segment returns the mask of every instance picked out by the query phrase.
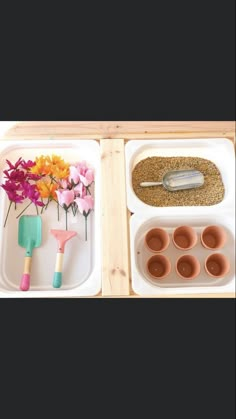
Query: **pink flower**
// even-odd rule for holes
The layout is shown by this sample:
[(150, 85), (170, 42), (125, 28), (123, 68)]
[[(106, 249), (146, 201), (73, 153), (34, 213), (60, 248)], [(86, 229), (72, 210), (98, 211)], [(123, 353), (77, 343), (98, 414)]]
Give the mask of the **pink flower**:
[(86, 172), (88, 169), (86, 161), (82, 161), (80, 162), (76, 165), (76, 167), (77, 169), (80, 174), (84, 176)]
[(61, 189), (67, 189), (69, 185), (69, 183), (66, 179), (62, 179), (60, 182), (60, 185)]
[(86, 194), (86, 188), (81, 181), (79, 184), (74, 187), (74, 192), (76, 197), (84, 198)]
[(92, 196), (91, 195), (87, 195), (83, 197), (85, 198), (76, 198), (75, 201), (78, 206), (79, 212), (84, 215), (87, 216), (94, 207), (94, 200)]
[(88, 186), (93, 182), (94, 178), (94, 173), (92, 169), (88, 169), (85, 174), (85, 176), (81, 175), (80, 174), (80, 179), (83, 184), (85, 185), (83, 186)]
[(74, 191), (72, 190), (66, 190), (58, 189), (60, 190), (56, 190), (57, 197), (58, 199), (58, 203), (62, 206), (64, 207), (65, 206), (68, 208), (70, 205), (74, 200)]
[(80, 173), (77, 167), (73, 166), (70, 166), (69, 168), (70, 172), (69, 176), (69, 180), (71, 183), (73, 179), (74, 184), (77, 184), (80, 180)]

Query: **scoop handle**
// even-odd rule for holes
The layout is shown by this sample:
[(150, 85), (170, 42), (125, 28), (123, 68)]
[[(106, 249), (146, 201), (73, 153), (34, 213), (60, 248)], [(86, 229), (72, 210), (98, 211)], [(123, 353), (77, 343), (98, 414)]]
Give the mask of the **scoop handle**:
[(29, 289), (30, 285), (30, 277), (31, 265), (32, 257), (26, 256), (24, 259), (24, 268), (23, 273), (21, 279), (20, 286), (20, 290), (25, 291), (26, 291)]
[(148, 187), (149, 186), (156, 186), (163, 185), (163, 183), (161, 182), (141, 182), (140, 185), (141, 186), (144, 188)]
[(145, 187), (156, 186), (163, 185), (163, 183), (161, 182), (141, 182), (140, 185), (141, 187)]
[(53, 280), (53, 287), (56, 288), (60, 288), (62, 284), (62, 273), (63, 259), (64, 253), (58, 252), (56, 258), (56, 262), (54, 275)]

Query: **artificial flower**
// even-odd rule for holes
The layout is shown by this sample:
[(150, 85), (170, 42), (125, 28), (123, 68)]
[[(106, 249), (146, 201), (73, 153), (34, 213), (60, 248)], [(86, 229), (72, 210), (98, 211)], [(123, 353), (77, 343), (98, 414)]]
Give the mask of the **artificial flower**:
[(39, 201), (40, 195), (40, 194), (35, 184), (31, 184), (28, 182), (23, 182), (22, 185), (23, 191), (23, 195), (25, 198), (29, 198), (31, 202), (38, 206), (44, 207), (44, 203), (41, 201)]
[(60, 204), (63, 208), (65, 205), (66, 209), (67, 209), (74, 200), (74, 194), (73, 190), (65, 190), (59, 189), (55, 191), (57, 195), (59, 206)]
[(78, 185), (74, 186), (73, 190), (74, 190), (75, 195), (76, 199), (77, 197), (82, 198), (84, 198), (86, 194), (87, 193), (86, 188), (82, 182), (81, 181)]
[(22, 193), (23, 190), (21, 185), (16, 183), (16, 182), (9, 180), (5, 182), (6, 183), (0, 186), (6, 191), (6, 192), (10, 201), (16, 203), (22, 203), (24, 199), (24, 197)]
[(87, 240), (87, 220), (88, 216), (93, 208), (94, 208), (94, 200), (92, 196), (91, 195), (87, 195), (83, 197), (85, 198), (75, 198), (75, 201), (78, 207), (79, 212), (84, 215), (85, 221), (85, 240)]
[(80, 180), (80, 174), (78, 168), (74, 166), (70, 166), (69, 169), (70, 172), (69, 177), (69, 181), (75, 183), (73, 184), (78, 184), (78, 183)]
[(52, 157), (48, 156), (45, 156), (41, 155), (40, 157), (36, 157), (35, 161), (35, 165), (30, 169), (31, 173), (41, 175), (47, 175), (57, 179), (62, 179), (66, 178), (69, 174), (69, 163), (66, 163), (61, 157), (56, 155), (52, 155)]
[(41, 180), (36, 183), (37, 191), (38, 189), (39, 193), (41, 198), (57, 199), (57, 197), (56, 190), (58, 189), (58, 185), (55, 183), (50, 182), (52, 181)]
[(78, 208), (79, 212), (85, 216), (87, 216), (89, 213), (94, 207), (94, 200), (92, 196), (91, 195), (87, 195), (83, 197), (85, 198), (76, 198), (75, 201), (78, 206)]
[(88, 186), (92, 183), (94, 179), (94, 175), (93, 171), (94, 170), (88, 169), (85, 174), (85, 176), (81, 175), (80, 174), (80, 179), (83, 184), (87, 187)]

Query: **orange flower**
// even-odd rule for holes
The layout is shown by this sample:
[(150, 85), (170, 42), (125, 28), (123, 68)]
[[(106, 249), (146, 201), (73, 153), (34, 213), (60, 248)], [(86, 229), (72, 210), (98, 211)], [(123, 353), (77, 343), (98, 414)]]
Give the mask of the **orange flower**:
[(50, 182), (52, 181), (45, 181), (41, 180), (36, 183), (36, 185), (38, 190), (40, 194), (41, 199), (42, 198), (57, 199), (57, 196), (55, 191), (58, 189), (58, 185), (55, 183)]
[(46, 158), (44, 156), (40, 156), (35, 158), (35, 164), (30, 170), (31, 173), (38, 175), (47, 175), (49, 171), (50, 167), (48, 166), (46, 162)]
[(69, 175), (69, 163), (67, 163), (59, 156), (53, 154), (51, 157), (47, 155), (48, 156), (45, 156), (41, 155), (40, 157), (36, 157), (35, 161), (36, 165), (31, 168), (31, 173), (33, 173), (39, 175), (47, 175), (52, 177), (56, 179), (66, 179)]

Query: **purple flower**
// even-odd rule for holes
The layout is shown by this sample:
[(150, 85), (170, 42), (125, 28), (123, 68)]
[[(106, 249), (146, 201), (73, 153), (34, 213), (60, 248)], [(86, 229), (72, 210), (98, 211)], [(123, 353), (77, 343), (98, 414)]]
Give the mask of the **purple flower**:
[(5, 178), (7, 178), (9, 180), (16, 182), (22, 182), (26, 179), (26, 175), (24, 171), (20, 170), (13, 170), (9, 169), (11, 170), (4, 170), (3, 173), (5, 174)]
[(17, 168), (21, 165), (22, 161), (22, 157), (20, 157), (15, 164), (14, 166), (10, 161), (6, 159), (7, 165), (8, 163), (9, 169), (7, 170), (14, 170), (19, 169)]
[[(24, 197), (22, 193), (22, 187), (20, 184), (16, 184), (16, 182), (9, 180), (10, 181), (6, 181), (5, 185), (1, 185), (1, 186), (6, 192), (10, 201), (17, 203), (22, 203), (24, 199)], [(16, 192), (20, 192), (21, 191), (20, 195)]]
[(36, 185), (31, 185), (31, 184), (27, 182), (23, 182), (25, 183), (22, 183), (23, 192), (23, 196), (26, 198), (29, 198), (35, 205), (40, 206), (44, 206), (44, 203), (41, 201), (39, 201), (40, 195), (39, 191), (37, 189)]
[(39, 175), (31, 173), (27, 173), (27, 180), (31, 180), (36, 181), (41, 179), (46, 175)]
[(26, 170), (30, 169), (31, 167), (35, 166), (36, 163), (30, 160), (27, 161), (27, 162), (24, 160), (22, 160), (21, 163), (21, 167)]

